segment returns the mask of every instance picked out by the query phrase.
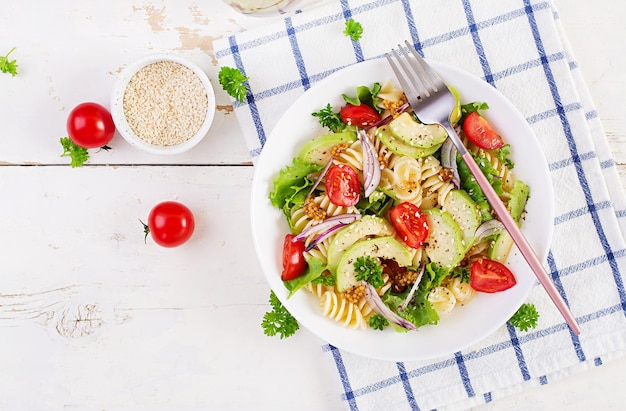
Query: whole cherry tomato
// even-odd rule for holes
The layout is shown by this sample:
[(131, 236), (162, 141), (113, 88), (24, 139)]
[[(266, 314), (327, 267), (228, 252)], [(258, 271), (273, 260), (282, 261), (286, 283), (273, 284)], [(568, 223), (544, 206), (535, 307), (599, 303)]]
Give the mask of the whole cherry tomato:
[(148, 225), (144, 224), (144, 230), (146, 237), (149, 233), (158, 245), (165, 247), (177, 247), (188, 241), (195, 229), (195, 221), (192, 213), (189, 208), (179, 202), (171, 201), (164, 201), (153, 207), (148, 217)]
[(283, 281), (288, 281), (297, 278), (304, 272), (307, 267), (307, 264), (304, 255), (305, 245), (303, 241), (293, 241), (295, 235), (287, 234), (284, 239), (283, 248), (282, 263), (283, 269), (281, 277)]
[(102, 106), (96, 103), (91, 102), (88, 102), (77, 105), (69, 114), (66, 125), (69, 138), (77, 145), (84, 148), (97, 148), (105, 146), (110, 142), (114, 135), (115, 131), (115, 126), (110, 112)]
[(496, 149), (504, 146), (504, 142), (495, 130), (491, 126), (486, 119), (477, 112), (475, 111), (467, 115), (463, 122), (463, 130), (468, 139), (477, 146), (484, 149)]
[(470, 285), (474, 290), (487, 293), (493, 293), (503, 291), (513, 287), (516, 283), (516, 279), (512, 272), (503, 264), (497, 261), (484, 258), (479, 258), (472, 264), (470, 272)]
[(349, 207), (357, 204), (360, 198), (360, 192), (361, 188), (359, 178), (357, 172), (350, 165), (344, 164), (336, 164), (330, 167), (326, 175), (326, 191), (329, 198), (332, 203), (338, 206)]
[(408, 202), (403, 202), (390, 210), (389, 215), (389, 219), (400, 237), (409, 247), (417, 249), (422, 246), (429, 234), (429, 227), (427, 218), (422, 212), (419, 207), (412, 203)]
[(346, 104), (340, 111), (340, 116), (345, 123), (349, 125), (364, 127), (373, 125), (381, 119), (380, 114), (371, 107), (365, 104), (361, 104), (357, 106), (350, 104)]

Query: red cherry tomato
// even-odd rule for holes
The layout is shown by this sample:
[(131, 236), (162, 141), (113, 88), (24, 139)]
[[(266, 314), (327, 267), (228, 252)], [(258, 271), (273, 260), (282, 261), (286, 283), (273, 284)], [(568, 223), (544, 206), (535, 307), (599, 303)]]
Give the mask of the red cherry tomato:
[(290, 234), (287, 234), (284, 240), (282, 261), (283, 269), (281, 277), (283, 281), (288, 281), (297, 278), (304, 272), (307, 267), (307, 264), (304, 255), (305, 245), (303, 241), (293, 241), (294, 235)]
[(491, 126), (486, 119), (477, 112), (473, 112), (467, 115), (463, 123), (463, 130), (468, 139), (477, 146), (484, 149), (496, 149), (504, 146), (504, 142), (497, 133)]
[(176, 247), (181, 245), (187, 241), (193, 233), (195, 226), (195, 221), (192, 213), (189, 208), (182, 204), (174, 201), (167, 201), (157, 204), (151, 211), (148, 218), (148, 224), (144, 225), (146, 237), (150, 233), (155, 242), (161, 246), (166, 247)]
[(326, 181), (325, 183), (327, 195), (332, 203), (338, 206), (349, 207), (357, 204), (360, 198), (360, 192), (361, 188), (359, 178), (357, 172), (350, 165), (344, 164), (336, 164), (330, 167), (326, 175)]
[(378, 112), (371, 107), (365, 104), (361, 104), (357, 106), (350, 104), (348, 104), (340, 110), (340, 116), (345, 123), (349, 125), (359, 126), (364, 127), (372, 125), (380, 120), (381, 118)]
[(80, 104), (73, 109), (70, 113), (67, 120), (67, 131), (70, 139), (77, 145), (84, 148), (98, 148), (107, 145), (113, 137), (115, 132), (115, 126), (110, 112), (106, 108), (96, 103), (89, 102)]
[(479, 258), (472, 264), (470, 272), (470, 285), (474, 290), (487, 293), (493, 293), (503, 291), (513, 287), (516, 283), (516, 279), (512, 272), (504, 265), (500, 262), (484, 258)]
[(419, 207), (412, 203), (408, 202), (404, 202), (390, 209), (389, 218), (400, 237), (409, 247), (417, 249), (422, 246), (428, 236), (429, 230), (428, 220)]

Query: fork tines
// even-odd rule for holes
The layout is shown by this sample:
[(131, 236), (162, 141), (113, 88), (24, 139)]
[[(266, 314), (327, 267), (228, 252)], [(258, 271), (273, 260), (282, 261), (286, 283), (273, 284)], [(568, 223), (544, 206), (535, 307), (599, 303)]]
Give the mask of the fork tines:
[[(394, 49), (391, 50), (394, 58), (387, 52), (386, 57), (406, 94), (413, 93), (420, 99), (430, 96), (432, 92), (436, 93), (444, 85), (437, 73), (433, 70), (429, 66), (408, 41), (405, 41), (406, 48), (398, 44), (398, 50)], [(436, 78), (439, 82), (431, 81)]]

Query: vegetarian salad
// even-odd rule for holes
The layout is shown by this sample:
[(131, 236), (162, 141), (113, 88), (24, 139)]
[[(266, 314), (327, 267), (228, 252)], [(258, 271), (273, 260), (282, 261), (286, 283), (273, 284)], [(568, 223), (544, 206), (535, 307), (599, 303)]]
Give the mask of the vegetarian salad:
[[(306, 142), (290, 165), (286, 165), (275, 179), (269, 197), (273, 205), (283, 211), (290, 229), (283, 241), (281, 278), (290, 296), (297, 292), (308, 292), (318, 300), (322, 314), (349, 327), (383, 329), (389, 325), (398, 331), (414, 330), (425, 325), (434, 325), (456, 307), (470, 302), (477, 292), (490, 293), (502, 292), (516, 285), (516, 277), (504, 263), (514, 242), (497, 219), (483, 193), (441, 126), (422, 124), (409, 105), (403, 92), (393, 83), (358, 86), (354, 95), (342, 95), (345, 104), (337, 111), (329, 104), (312, 114), (329, 131)], [(490, 125), (484, 114), (489, 106), (483, 102), (461, 103), (461, 97), (455, 92), (457, 103), (450, 117), (477, 163), (516, 221), (521, 224), (530, 188), (514, 174), (509, 145)]]

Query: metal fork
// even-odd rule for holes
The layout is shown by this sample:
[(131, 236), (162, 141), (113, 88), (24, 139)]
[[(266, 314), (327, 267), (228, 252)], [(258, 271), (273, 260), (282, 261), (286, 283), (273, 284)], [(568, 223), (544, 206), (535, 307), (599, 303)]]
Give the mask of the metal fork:
[(499, 219), (508, 231), (521, 253), (559, 311), (575, 334), (580, 334), (580, 327), (537, 256), (506, 208), (478, 166), (450, 123), (450, 116), (455, 104), (455, 98), (437, 73), (429, 66), (408, 41), (405, 41), (406, 49), (398, 44), (398, 50), (392, 49), (393, 58), (388, 52), (386, 57), (418, 118), (424, 123), (431, 124), (439, 124), (444, 127), (457, 150), (475, 178)]

